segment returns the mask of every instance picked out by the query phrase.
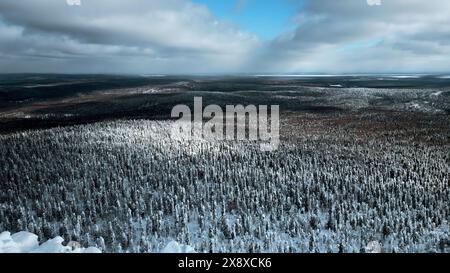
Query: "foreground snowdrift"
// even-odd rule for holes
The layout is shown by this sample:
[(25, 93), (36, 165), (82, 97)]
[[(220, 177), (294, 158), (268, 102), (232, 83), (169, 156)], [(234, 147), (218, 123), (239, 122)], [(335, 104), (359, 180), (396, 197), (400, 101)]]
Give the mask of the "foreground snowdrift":
[(0, 233), (0, 253), (98, 253), (102, 252), (97, 248), (93, 247), (86, 248), (65, 246), (62, 244), (64, 240), (62, 237), (56, 237), (47, 241), (40, 245), (38, 241), (38, 236), (32, 233), (22, 231), (14, 234), (12, 236), (10, 232), (4, 232)]
[[(11, 235), (11, 232), (4, 232), (0, 233), (0, 253), (101, 253), (101, 250), (95, 247), (83, 248), (79, 247), (79, 244), (75, 242), (71, 242), (66, 246), (63, 245), (64, 239), (59, 236), (49, 240), (40, 245), (38, 241), (38, 236), (29, 232), (22, 231)], [(172, 241), (160, 251), (163, 253), (195, 253), (194, 248), (188, 245), (180, 244), (174, 241)]]
[(186, 245), (180, 244), (174, 241), (172, 241), (160, 252), (163, 253), (195, 253), (195, 252), (194, 248), (188, 245)]

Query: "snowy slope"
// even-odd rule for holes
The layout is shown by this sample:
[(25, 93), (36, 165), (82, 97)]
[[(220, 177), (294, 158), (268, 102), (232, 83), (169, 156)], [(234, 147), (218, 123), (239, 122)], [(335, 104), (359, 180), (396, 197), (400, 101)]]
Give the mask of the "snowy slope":
[(0, 253), (100, 253), (101, 251), (97, 248), (93, 247), (85, 248), (73, 248), (69, 246), (65, 246), (62, 244), (64, 240), (59, 236), (49, 240), (39, 246), (38, 240), (38, 236), (32, 233), (22, 231), (14, 234), (12, 236), (10, 232), (2, 232), (0, 235)]
[[(77, 247), (78, 243), (72, 242), (65, 246), (63, 245), (64, 239), (59, 236), (49, 240), (40, 245), (38, 242), (38, 236), (29, 232), (22, 231), (11, 235), (11, 232), (4, 232), (0, 233), (0, 253), (101, 253), (101, 250), (95, 247), (83, 248)], [(195, 253), (194, 248), (188, 245), (184, 245), (174, 241), (170, 241), (161, 251), (161, 253)]]
[(195, 252), (194, 248), (188, 245), (186, 245), (180, 244), (174, 241), (172, 241), (160, 252), (163, 253), (195, 253)]

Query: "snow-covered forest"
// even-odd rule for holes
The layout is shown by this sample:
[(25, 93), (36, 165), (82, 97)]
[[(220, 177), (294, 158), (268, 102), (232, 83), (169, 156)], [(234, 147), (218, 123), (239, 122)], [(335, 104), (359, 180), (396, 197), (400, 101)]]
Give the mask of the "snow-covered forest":
[[(17, 133), (0, 136), (0, 230), (15, 232), (25, 230), (36, 234), (43, 241), (59, 236), (67, 241), (77, 241), (84, 247), (96, 247), (105, 252), (158, 252), (171, 241), (192, 246), (197, 252), (364, 252), (371, 241), (381, 242), (383, 252), (450, 252), (450, 207), (450, 148), (448, 131), (441, 130), (431, 121), (416, 122), (408, 117), (387, 119), (372, 114), (350, 118), (295, 114), (282, 117), (282, 142), (277, 152), (260, 152), (258, 142), (233, 142), (181, 141), (170, 138), (170, 121), (117, 121)], [(416, 127), (408, 127), (408, 122), (415, 122)]]

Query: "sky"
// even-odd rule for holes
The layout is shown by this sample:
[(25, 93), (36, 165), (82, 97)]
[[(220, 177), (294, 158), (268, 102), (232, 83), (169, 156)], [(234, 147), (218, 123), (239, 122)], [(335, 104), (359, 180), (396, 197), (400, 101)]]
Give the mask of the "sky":
[(234, 23), (244, 30), (256, 34), (262, 39), (268, 40), (273, 39), (282, 33), (294, 29), (294, 25), (290, 21), (303, 6), (305, 2), (305, 0), (255, 0), (195, 0), (194, 3), (206, 5), (215, 16), (220, 20), (228, 21)]
[(231, 73), (260, 74), (326, 73), (330, 74), (353, 73), (450, 73), (450, 1), (430, 0), (198, 0), (0, 0), (0, 73), (104, 73), (127, 74), (227, 74)]

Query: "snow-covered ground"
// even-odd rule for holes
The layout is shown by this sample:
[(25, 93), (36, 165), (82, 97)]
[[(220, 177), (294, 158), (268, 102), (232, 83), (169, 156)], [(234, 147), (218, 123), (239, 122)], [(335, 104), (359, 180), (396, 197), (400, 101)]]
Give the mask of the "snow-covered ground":
[[(81, 248), (78, 242), (70, 242), (66, 245), (63, 245), (64, 239), (59, 236), (49, 240), (41, 244), (38, 241), (38, 236), (32, 233), (24, 231), (12, 234), (6, 231), (1, 233), (0, 234), (0, 253), (101, 253), (101, 250), (95, 247)], [(195, 253), (194, 248), (188, 245), (184, 245), (174, 241), (172, 241), (160, 251), (163, 253)]]
[(180, 244), (178, 242), (172, 241), (166, 247), (165, 246), (161, 252), (162, 253), (194, 253), (196, 252), (192, 246)]
[(101, 251), (97, 248), (93, 247), (85, 248), (77, 247), (78, 243), (72, 242), (65, 246), (63, 244), (64, 239), (58, 236), (43, 243), (39, 244), (38, 240), (38, 236), (32, 233), (23, 231), (11, 235), (11, 232), (4, 232), (0, 233), (0, 253), (100, 253)]

